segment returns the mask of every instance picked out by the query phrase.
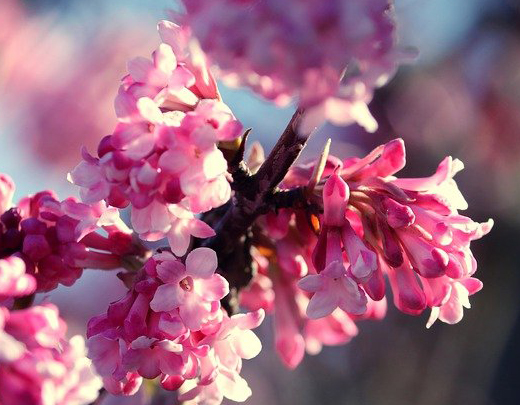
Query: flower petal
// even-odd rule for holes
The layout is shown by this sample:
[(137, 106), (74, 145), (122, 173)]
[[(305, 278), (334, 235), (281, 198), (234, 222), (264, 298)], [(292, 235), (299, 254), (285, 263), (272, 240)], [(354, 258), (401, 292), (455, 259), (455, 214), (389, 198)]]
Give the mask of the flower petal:
[(218, 262), (216, 252), (209, 248), (202, 247), (195, 249), (189, 253), (186, 259), (186, 266), (187, 274), (200, 278), (208, 278), (212, 276), (217, 268)]
[(172, 284), (165, 284), (158, 287), (152, 300), (150, 303), (150, 307), (154, 312), (170, 311), (179, 306), (184, 302), (185, 293), (178, 285)]

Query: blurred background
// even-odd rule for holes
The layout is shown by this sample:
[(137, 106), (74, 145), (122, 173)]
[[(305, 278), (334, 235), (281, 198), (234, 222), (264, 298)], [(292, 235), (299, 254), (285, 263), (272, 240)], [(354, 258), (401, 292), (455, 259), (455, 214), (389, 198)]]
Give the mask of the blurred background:
[[(285, 370), (273, 351), (269, 318), (259, 330), (266, 345), (260, 357), (245, 364), (244, 373), (254, 392), (248, 404), (421, 405), (462, 404), (483, 405), (520, 403), (520, 370), (520, 157), (520, 2), (513, 0), (396, 0), (400, 44), (419, 48), (420, 56), (414, 65), (402, 67), (390, 84), (376, 93), (370, 108), (381, 126), (376, 134), (366, 134), (361, 127), (336, 128), (326, 125), (310, 143), (305, 156), (317, 155), (327, 137), (333, 138), (332, 154), (344, 156), (361, 154), (395, 137), (403, 137), (407, 145), (408, 165), (402, 174), (416, 177), (430, 174), (445, 155), (461, 158), (467, 168), (455, 178), (471, 207), (465, 214), (479, 221), (495, 218), (495, 227), (489, 236), (473, 245), (479, 264), (477, 276), (484, 281), (484, 290), (472, 298), (472, 307), (456, 327), (437, 322), (429, 331), (425, 329), (427, 314), (414, 318), (397, 312), (391, 305), (385, 321), (361, 323), (359, 335), (347, 346), (326, 348), (317, 356), (309, 357), (294, 371)], [(112, 104), (120, 79), (125, 73), (126, 61), (135, 56), (148, 56), (159, 41), (154, 25), (174, 4), (174, 0), (0, 0), (0, 172), (11, 174), (17, 185), (17, 197), (52, 187), (62, 198), (77, 192), (66, 180), (66, 174), (79, 161), (81, 144), (93, 151), (99, 139), (110, 132), (116, 120)], [(60, 288), (49, 298), (58, 304), (73, 333), (84, 333), (87, 319), (105, 310), (108, 303), (120, 297), (124, 289), (113, 274), (90, 271), (72, 288)], [(223, 97), (246, 127), (253, 127), (254, 139), (261, 140), (265, 148), (270, 149), (292, 115), (292, 108), (277, 109), (244, 90), (222, 89)], [(103, 404), (145, 403), (140, 397), (128, 400), (109, 398)]]

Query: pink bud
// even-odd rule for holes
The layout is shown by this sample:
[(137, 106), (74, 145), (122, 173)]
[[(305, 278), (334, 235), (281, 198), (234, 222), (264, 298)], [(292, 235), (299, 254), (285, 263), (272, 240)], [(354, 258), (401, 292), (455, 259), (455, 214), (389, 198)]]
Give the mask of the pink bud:
[(362, 285), (365, 291), (369, 296), (372, 300), (377, 301), (383, 299), (386, 291), (385, 281), (383, 275), (383, 273), (379, 266), (372, 274), (370, 278), (367, 282)]
[(106, 135), (100, 142), (98, 146), (98, 150), (97, 151), (100, 158), (104, 156), (106, 154), (115, 150), (111, 142), (112, 136), (113, 135)]
[(415, 219), (415, 215), (411, 208), (407, 206), (401, 204), (390, 198), (385, 198), (383, 201), (383, 206), (385, 210), (386, 217), (389, 227), (396, 228), (407, 227), (414, 223)]
[(415, 275), (409, 263), (404, 263), (403, 265), (395, 269), (388, 267), (388, 273), (391, 285), (394, 292), (394, 303), (396, 307), (405, 313), (413, 315), (419, 315), (426, 307), (426, 298), (424, 293), (420, 287)]
[(346, 182), (334, 172), (326, 181), (323, 191), (324, 215), (323, 214), (324, 223), (329, 226), (336, 226), (341, 227), (345, 222), (345, 212), (348, 204), (349, 196), (349, 188)]
[(386, 261), (390, 266), (395, 267), (399, 267), (403, 262), (403, 256), (402, 249), (398, 242), (397, 243), (395, 232), (391, 230), (385, 222), (377, 220), (377, 222), (382, 238), (382, 244), (384, 257)]
[(350, 268), (353, 275), (356, 280), (363, 282), (368, 280), (377, 268), (377, 257), (375, 253), (366, 247), (366, 246), (350, 225), (350, 224), (347, 220), (342, 228), (342, 239), (350, 264)]
[(406, 159), (404, 141), (399, 138), (391, 141), (384, 145), (383, 152), (379, 160), (376, 161), (374, 165), (377, 167), (377, 175), (381, 177), (392, 175), (400, 170), (404, 167), (406, 163)]

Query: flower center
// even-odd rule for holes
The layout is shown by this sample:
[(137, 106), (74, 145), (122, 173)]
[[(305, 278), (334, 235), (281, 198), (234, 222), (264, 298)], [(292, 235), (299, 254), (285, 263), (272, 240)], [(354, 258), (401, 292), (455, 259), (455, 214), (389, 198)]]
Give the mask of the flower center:
[(188, 292), (192, 290), (193, 288), (193, 280), (191, 276), (187, 276), (179, 282), (180, 287), (184, 290)]

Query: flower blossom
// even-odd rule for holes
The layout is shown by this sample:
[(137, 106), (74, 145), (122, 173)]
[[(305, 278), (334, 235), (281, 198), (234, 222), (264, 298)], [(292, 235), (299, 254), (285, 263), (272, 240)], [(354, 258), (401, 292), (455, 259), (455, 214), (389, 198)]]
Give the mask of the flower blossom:
[(214, 235), (214, 230), (193, 215), (223, 205), (232, 196), (227, 174), (227, 162), (217, 144), (222, 141), (231, 141), (240, 136), (242, 127), (230, 110), (220, 99), (215, 80), (208, 68), (205, 57), (190, 38), (187, 29), (163, 20), (158, 27), (163, 41), (153, 54), (152, 59), (136, 58), (128, 63), (129, 74), (124, 78), (115, 102), (115, 106), (118, 122), (113, 133), (100, 142), (96, 158), (83, 150), (83, 160), (70, 174), (70, 180), (80, 187), (83, 201), (89, 203), (105, 200), (108, 205), (120, 208), (132, 204), (132, 224), (143, 239), (152, 240), (168, 237), (175, 254), (182, 255), (187, 251), (191, 236), (205, 238)]
[[(116, 208), (107, 208), (104, 202), (89, 204), (80, 203), (71, 197), (60, 202), (52, 191), (44, 191), (21, 199), (17, 206), (9, 208), (0, 215), (0, 273), (3, 281), (0, 296), (10, 295), (14, 296), (23, 295), (34, 290), (33, 276), (37, 283), (36, 292), (49, 291), (61, 284), (70, 286), (80, 277), (84, 268), (111, 269), (121, 267), (123, 257), (127, 255), (141, 255), (143, 250), (133, 240), (131, 232), (121, 220)], [(96, 232), (99, 229), (104, 229), (106, 236)]]
[[(463, 168), (462, 161), (448, 157), (442, 161), (433, 175), (425, 178), (397, 178), (392, 175), (405, 166), (405, 150), (402, 140), (397, 139), (377, 148), (362, 159), (353, 158), (338, 163), (333, 174), (329, 176), (322, 188), (324, 213), (321, 219), (318, 241), (313, 253), (313, 262), (320, 276), (324, 273), (331, 258), (347, 260), (350, 266), (347, 272), (359, 283), (360, 289), (376, 302), (385, 296), (384, 274), (389, 278), (396, 306), (405, 313), (417, 315), (427, 308), (433, 309), (428, 326), (437, 318), (449, 323), (461, 321), (463, 307), (469, 308), (468, 296), (478, 291), (482, 285), (480, 281), (472, 277), (476, 270), (476, 262), (470, 250), (470, 242), (481, 237), (490, 231), (493, 220), (481, 224), (459, 214), (457, 210), (467, 208), (467, 204), (453, 179), (454, 175)], [(299, 283), (306, 291), (324, 292), (329, 286), (314, 276), (308, 276)], [(310, 317), (316, 312), (327, 312), (333, 304), (323, 299), (316, 305), (309, 305)], [(351, 192), (348, 199), (344, 197), (338, 184)], [(335, 227), (342, 223), (341, 236), (335, 231)], [(343, 244), (343, 251), (339, 246), (339, 237)]]
[(264, 97), (284, 106), (296, 97), (300, 106), (308, 109), (303, 125), (308, 128), (319, 125), (324, 118), (337, 125), (347, 125), (356, 122), (370, 131), (377, 130), (377, 124), (366, 106), (371, 100), (374, 89), (381, 86), (393, 76), (399, 63), (412, 55), (397, 48), (395, 38), (395, 24), (391, 0), (348, 1), (292, 0), (281, 3), (275, 0), (256, 1), (252, 0), (191, 0), (183, 1), (187, 13), (178, 17), (192, 28), (203, 49), (222, 70), (221, 75), (230, 84), (248, 86)]
[(217, 268), (217, 256), (213, 250), (206, 248), (198, 248), (187, 254), (185, 266), (177, 261), (165, 261), (157, 266), (157, 273), (160, 279), (165, 283), (158, 288), (150, 305), (151, 309), (156, 312), (167, 312), (179, 307), (179, 315), (184, 324), (191, 330), (196, 330), (200, 328), (205, 316), (211, 313), (212, 302), (218, 301), (230, 292), (227, 281), (221, 276), (214, 273)]
[[(449, 157), (443, 160), (431, 177), (412, 179), (397, 178), (393, 175), (405, 166), (405, 153), (403, 141), (398, 139), (378, 147), (364, 158), (339, 159), (330, 155), (325, 163), (321, 180), (314, 189), (310, 200), (324, 210), (320, 212), (299, 208), (284, 208), (261, 217), (256, 224), (263, 235), (252, 254), (258, 271), (249, 287), (241, 291), (240, 298), (242, 305), (249, 309), (263, 308), (274, 315), (275, 346), (286, 367), (295, 368), (301, 361), (305, 352), (312, 354), (319, 352), (322, 346), (346, 343), (357, 334), (357, 322), (366, 319), (382, 319), (386, 312), (386, 278), (389, 282), (395, 306), (407, 314), (418, 315), (430, 307), (429, 327), (438, 319), (449, 324), (462, 320), (463, 308), (470, 308), (469, 297), (482, 287), (482, 283), (474, 277), (476, 262), (470, 250), (470, 242), (483, 236), (492, 228), (492, 220), (480, 225), (457, 211), (468, 207), (453, 178), (462, 167), (462, 163)], [(285, 190), (307, 186), (315, 172), (316, 161), (292, 167), (280, 187)]]
[(197, 248), (188, 253), (183, 262), (168, 251), (163, 251), (150, 258), (136, 275), (131, 290), (120, 300), (111, 304), (105, 314), (90, 319), (87, 331), (89, 354), (108, 391), (115, 394), (130, 395), (136, 392), (144, 378), (151, 379), (159, 377), (162, 387), (174, 391), (180, 389), (182, 398), (200, 403), (220, 404), (224, 397), (237, 401), (244, 401), (250, 394), (250, 389), (240, 374), (242, 359), (248, 359), (257, 355), (261, 347), (259, 340), (250, 330), (262, 322), (264, 311), (260, 310), (246, 314), (229, 317), (221, 307), (220, 301), (229, 291), (228, 283), (221, 275), (215, 274), (217, 259), (215, 252), (208, 248)]
[(0, 308), (0, 403), (16, 405), (32, 404), (39, 405), (85, 405), (95, 400), (101, 387), (101, 379), (92, 372), (90, 360), (86, 358), (83, 337), (74, 335), (69, 341), (65, 339), (66, 327), (64, 321), (60, 318), (56, 307), (50, 304), (45, 304), (27, 309), (10, 312), (6, 307)]

